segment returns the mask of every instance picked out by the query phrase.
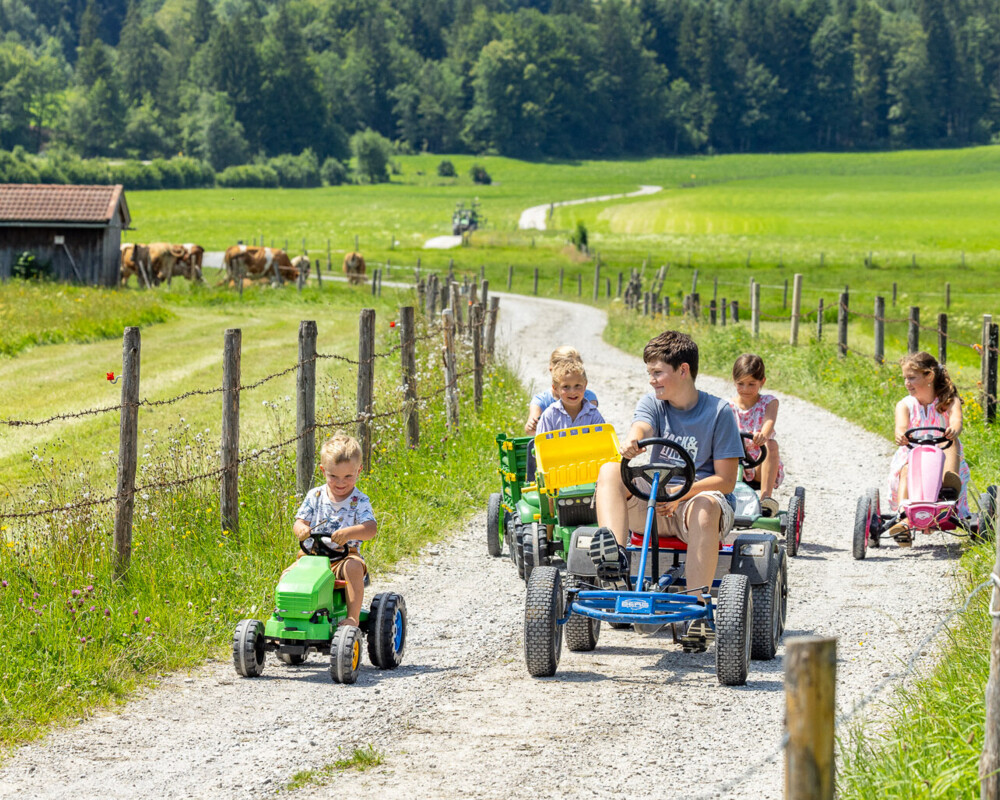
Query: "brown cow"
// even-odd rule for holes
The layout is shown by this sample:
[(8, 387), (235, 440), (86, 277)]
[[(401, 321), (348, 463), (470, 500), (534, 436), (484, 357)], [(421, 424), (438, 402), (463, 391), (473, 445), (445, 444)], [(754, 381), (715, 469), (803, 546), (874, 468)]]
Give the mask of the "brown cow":
[(343, 272), (348, 276), (349, 284), (357, 284), (364, 283), (366, 267), (365, 261), (361, 253), (355, 252), (346, 253), (343, 263)]
[(274, 279), (276, 268), (282, 280), (293, 281), (298, 279), (299, 269), (294, 266), (284, 250), (266, 247), (248, 247), (244, 245), (236, 245), (227, 249), (223, 258), (223, 265), (226, 275), (222, 283), (233, 283), (244, 278), (249, 279)]
[(149, 260), (152, 275), (156, 277), (157, 281), (170, 280), (175, 271), (178, 264), (185, 256), (186, 252), (183, 246), (167, 243), (160, 242), (149, 244)]
[(186, 243), (182, 245), (185, 250), (185, 255), (182, 260), (187, 266), (186, 270), (178, 272), (186, 277), (199, 283), (203, 283), (202, 271), (204, 248), (199, 245), (192, 243)]
[(157, 281), (155, 274), (151, 271), (149, 249), (147, 245), (132, 243), (122, 243), (120, 247), (121, 261), (120, 267), (121, 277), (121, 285), (126, 286), (129, 279), (133, 274), (137, 275), (137, 281), (140, 287), (144, 286), (155, 285)]

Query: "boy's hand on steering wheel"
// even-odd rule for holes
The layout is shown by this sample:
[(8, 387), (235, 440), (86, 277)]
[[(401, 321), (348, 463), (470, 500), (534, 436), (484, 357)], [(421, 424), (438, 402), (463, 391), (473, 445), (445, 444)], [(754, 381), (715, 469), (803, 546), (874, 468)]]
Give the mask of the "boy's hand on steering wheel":
[(342, 546), (346, 544), (349, 538), (343, 531), (338, 531), (327, 535), (328, 537), (334, 544)]
[(626, 459), (632, 459), (640, 453), (644, 452), (644, 448), (639, 448), (638, 446), (639, 438), (628, 438), (623, 443), (620, 451), (622, 456)]

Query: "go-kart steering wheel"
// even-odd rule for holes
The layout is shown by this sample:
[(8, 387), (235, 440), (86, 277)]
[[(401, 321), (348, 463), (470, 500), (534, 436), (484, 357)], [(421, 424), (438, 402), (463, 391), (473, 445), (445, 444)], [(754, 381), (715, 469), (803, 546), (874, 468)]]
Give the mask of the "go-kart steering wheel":
[[(756, 460), (750, 459), (746, 452), (744, 445), (744, 456), (740, 458), (740, 462), (745, 469), (751, 469), (760, 465), (765, 459), (767, 455), (767, 449), (765, 444), (759, 444), (760, 454)], [(752, 441), (753, 434), (746, 432), (740, 432), (741, 439)]]
[[(908, 447), (920, 445), (942, 445), (940, 449), (945, 450), (952, 446), (953, 442), (944, 435), (946, 429), (939, 426), (924, 426), (911, 428), (905, 431), (904, 435), (908, 442)], [(921, 437), (914, 436), (914, 434), (921, 431), (937, 431), (943, 435), (938, 436), (925, 435)]]
[[(682, 464), (659, 461), (633, 466), (629, 464), (630, 459), (621, 459), (621, 475), (624, 485), (632, 495), (648, 501), (650, 497), (649, 491), (641, 489), (636, 483), (637, 479), (642, 478), (652, 483), (654, 472), (660, 472), (660, 479), (655, 502), (671, 502), (678, 499), (688, 492), (695, 480), (696, 469), (692, 458), (684, 448), (669, 439), (656, 437), (641, 440), (636, 444), (640, 448), (659, 446), (674, 450)], [(680, 477), (684, 481), (674, 491), (670, 491), (669, 482)]]
[(333, 542), (329, 536), (311, 535), (300, 542), (300, 548), (307, 555), (327, 556), (333, 562), (340, 561), (347, 557), (349, 553), (349, 548), (345, 545), (339, 545)]

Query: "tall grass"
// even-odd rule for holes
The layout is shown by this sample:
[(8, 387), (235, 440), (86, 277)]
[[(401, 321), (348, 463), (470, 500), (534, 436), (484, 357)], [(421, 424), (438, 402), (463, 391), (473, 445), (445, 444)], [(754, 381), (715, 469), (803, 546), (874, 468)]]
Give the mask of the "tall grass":
[[(934, 667), (920, 674), (910, 687), (897, 691), (891, 698), (889, 719), (854, 732), (850, 739), (842, 739), (842, 764), (838, 776), (838, 796), (845, 798), (945, 798), (978, 796), (978, 757), (983, 745), (984, 693), (989, 670), (988, 645), (991, 626), (988, 590), (975, 598), (967, 613), (953, 622)], [(753, 339), (746, 324), (713, 329), (677, 318), (668, 322), (691, 333), (698, 341), (702, 372), (727, 377), (738, 354), (754, 351), (766, 361), (769, 386), (807, 399), (891, 440), (894, 404), (904, 393), (899, 368), (850, 355), (840, 359), (832, 345), (803, 339), (804, 344), (797, 349), (766, 335)], [(965, 392), (963, 445), (977, 491), (1000, 482), (1000, 427), (985, 425), (982, 412), (972, 395)], [(647, 340), (667, 327), (662, 320), (656, 321), (619, 309), (612, 313), (604, 336), (614, 345), (638, 353)], [(967, 548), (961, 560), (956, 605), (989, 575), (995, 556), (994, 544), (990, 542)]]

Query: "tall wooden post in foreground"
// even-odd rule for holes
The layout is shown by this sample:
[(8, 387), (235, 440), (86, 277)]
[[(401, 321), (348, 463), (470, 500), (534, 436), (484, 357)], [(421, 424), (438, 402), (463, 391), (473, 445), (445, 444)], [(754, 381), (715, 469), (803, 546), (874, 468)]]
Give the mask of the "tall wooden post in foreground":
[(834, 743), (836, 639), (811, 636), (790, 638), (786, 642), (785, 697), (788, 742), (785, 751), (785, 800), (833, 800), (835, 767)]
[(226, 329), (224, 336), (222, 415), (220, 457), (222, 473), (220, 491), (220, 512), (222, 528), (235, 532), (239, 529), (238, 479), (240, 390), (241, 374), (241, 329)]
[(121, 381), (120, 442), (117, 475), (117, 504), (114, 531), (114, 574), (119, 578), (129, 569), (132, 544), (132, 527), (134, 508), (134, 482), (137, 466), (137, 427), (139, 392), (141, 339), (139, 327), (128, 327), (124, 330)]
[(371, 423), (370, 418), (373, 408), (374, 374), (375, 309), (362, 309), (359, 319), (359, 336), (357, 396), (357, 437), (362, 449), (362, 460), (364, 472), (369, 472), (371, 464)]
[[(980, 791), (981, 800), (1000, 800), (1000, 617), (993, 615), (991, 627), (990, 663), (989, 674), (985, 692), (985, 704), (986, 708), (984, 744), (979, 763)], [(997, 548), (993, 574), (1000, 575), (1000, 537), (996, 537)], [(991, 599), (991, 614), (997, 611)], [(992, 597), (996, 598), (996, 587)]]
[(446, 416), (448, 429), (453, 433), (457, 430), (459, 422), (459, 411), (457, 389), (457, 376), (454, 341), (455, 331), (452, 313), (450, 309), (442, 312), (442, 321), (444, 340), (444, 351), (443, 355), (445, 379)]
[(406, 446), (411, 449), (418, 447), (419, 442), (419, 423), (417, 405), (415, 343), (415, 318), (414, 307), (410, 306), (400, 307), (401, 367), (401, 373), (405, 406), (404, 416), (406, 421)]
[(313, 484), (313, 474), (315, 470), (315, 401), (316, 349), (317, 327), (315, 321), (301, 321), (299, 331), (299, 361), (297, 373), (297, 415), (296, 484), (298, 493), (305, 494)]
[[(797, 347), (798, 341), (799, 327), (801, 311), (802, 282), (803, 278), (802, 274), (796, 273), (793, 279), (792, 305), (790, 325), (790, 344)], [(787, 281), (786, 279), (785, 290), (787, 295)]]

